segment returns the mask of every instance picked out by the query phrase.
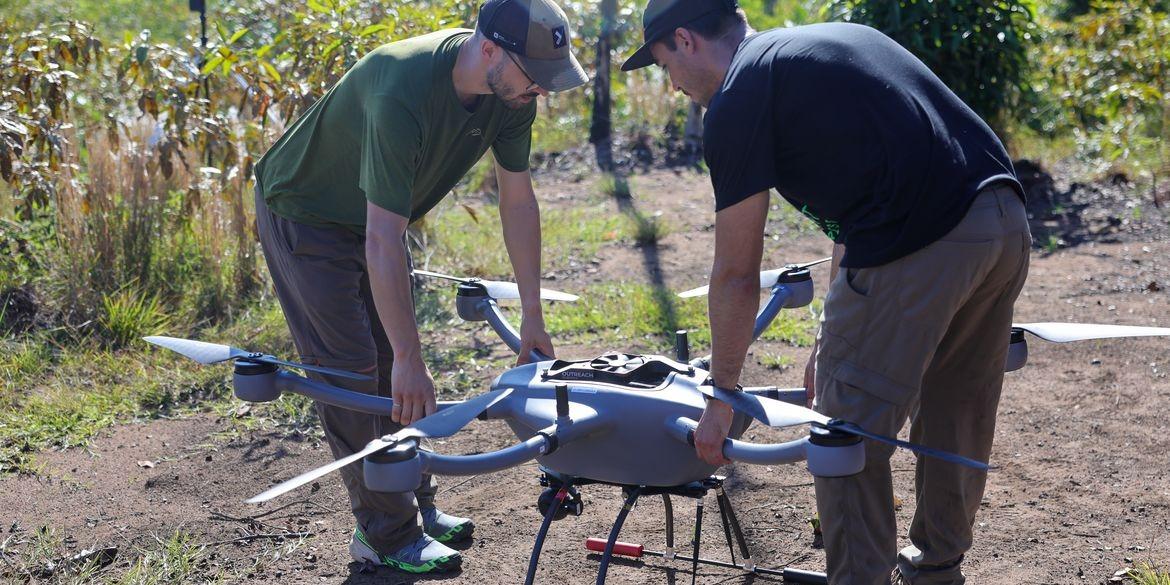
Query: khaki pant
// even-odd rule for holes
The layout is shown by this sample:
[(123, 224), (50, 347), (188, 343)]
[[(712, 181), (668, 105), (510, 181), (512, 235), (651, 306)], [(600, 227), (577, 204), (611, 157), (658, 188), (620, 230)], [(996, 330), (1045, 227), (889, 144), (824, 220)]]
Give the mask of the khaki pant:
[[(265, 257), (287, 322), (302, 362), (355, 371), (368, 371), (376, 367), (376, 380), (362, 381), (310, 373), (311, 377), (342, 388), (368, 394), (391, 396), (390, 379), (393, 357), (389, 343), (374, 306), (366, 267), (364, 238), (343, 228), (320, 228), (292, 221), (271, 213), (257, 187), (256, 194), (257, 227)], [(369, 491), (364, 484), (362, 464), (356, 463), (343, 468), (340, 473), (350, 499), (352, 512), (369, 543), (382, 553), (393, 552), (423, 535), (417, 507), (432, 507), (435, 485), (428, 475), (413, 495)], [(389, 419), (316, 402), (315, 406), (334, 457), (340, 459), (361, 449), (371, 440), (403, 428)]]
[[(943, 238), (910, 255), (878, 267), (840, 270), (829, 289), (816, 359), (815, 408), (826, 415), (852, 421), (874, 432), (894, 437), (909, 417), (911, 441), (987, 462), (990, 455), (1014, 304), (1026, 278), (1030, 238), (1024, 206), (1011, 187), (993, 186), (982, 191), (961, 223)], [(866, 440), (866, 468), (858, 474), (842, 478), (815, 478), (816, 494), (826, 550), (829, 580), (833, 585), (882, 585), (888, 583), (895, 561), (910, 584), (963, 584), (960, 562), (972, 543), (972, 527), (984, 490), (987, 473), (919, 455), (915, 475), (916, 507), (909, 534), (912, 545), (898, 554), (890, 463), (893, 447)]]

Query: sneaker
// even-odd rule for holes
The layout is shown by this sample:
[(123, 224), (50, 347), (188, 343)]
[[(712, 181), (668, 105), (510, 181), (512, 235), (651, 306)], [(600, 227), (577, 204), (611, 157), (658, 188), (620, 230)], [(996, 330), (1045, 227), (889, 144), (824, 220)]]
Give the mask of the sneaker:
[(383, 555), (377, 552), (368, 542), (360, 529), (355, 528), (349, 547), (350, 556), (357, 562), (368, 562), (375, 565), (391, 567), (398, 570), (411, 573), (441, 573), (457, 569), (461, 564), (462, 558), (459, 552), (449, 548), (425, 534), (414, 541), (391, 554)]
[(462, 541), (470, 537), (474, 530), (474, 525), (471, 519), (452, 516), (432, 507), (433, 508), (420, 508), (423, 521), (424, 532), (439, 542), (444, 543), (450, 543)]

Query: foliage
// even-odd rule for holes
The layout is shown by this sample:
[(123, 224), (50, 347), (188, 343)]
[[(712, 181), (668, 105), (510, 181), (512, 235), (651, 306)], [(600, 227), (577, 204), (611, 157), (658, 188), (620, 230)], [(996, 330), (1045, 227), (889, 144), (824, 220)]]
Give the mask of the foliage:
[(1132, 166), (1146, 170), (1155, 165), (1162, 173), (1170, 172), (1170, 70), (1170, 18), (1165, 1), (1142, 0), (1135, 2), (1106, 1), (1066, 23), (1055, 24), (1037, 57), (1042, 73), (1037, 80), (1037, 89), (1050, 101), (1033, 111), (1030, 121), (1046, 134), (1073, 132), (1081, 152), (1088, 157), (1101, 157), (1106, 161), (1128, 161)]
[(937, 0), (925, 2), (914, 0), (834, 0), (829, 6), (834, 18), (870, 25), (880, 30), (914, 53), (966, 103), (994, 126), (1001, 126), (1004, 118), (1020, 100), (1020, 92), (1028, 93), (1028, 48), (1037, 40), (1032, 3), (1028, 0)]
[(127, 287), (102, 299), (103, 313), (99, 321), (104, 336), (107, 342), (115, 348), (127, 346), (145, 336), (164, 333), (171, 321), (157, 295), (148, 295), (134, 287)]

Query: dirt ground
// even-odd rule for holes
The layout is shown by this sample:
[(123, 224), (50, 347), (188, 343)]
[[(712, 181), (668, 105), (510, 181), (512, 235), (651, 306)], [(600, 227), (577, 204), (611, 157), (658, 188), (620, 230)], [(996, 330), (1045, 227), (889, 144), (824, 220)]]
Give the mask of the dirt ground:
[[(1106, 583), (1121, 568), (1144, 562), (1170, 566), (1170, 424), (1164, 410), (1170, 405), (1166, 339), (1116, 340), (1057, 345), (1030, 338), (1029, 365), (1006, 378), (989, 483), (965, 567), (971, 584)], [(353, 524), (337, 476), (259, 508), (242, 503), (244, 498), (330, 459), (326, 445), (257, 434), (226, 441), (217, 435), (224, 424), (211, 415), (119, 426), (86, 449), (41, 454), (46, 469), (40, 476), (0, 478), (0, 539), (26, 536), (46, 523), (69, 535), (70, 552), (116, 545), (121, 552), (114, 566), (128, 563), (134, 549), (181, 530), (210, 545), (204, 571), (247, 574), (241, 583), (413, 583), (417, 579), (385, 569), (370, 572), (349, 560), (346, 547)], [(1083, 206), (1106, 219), (1070, 220), (1066, 205), (1052, 214), (1036, 203), (1034, 227), (1046, 237), (1035, 249), (1029, 282), (1017, 306), (1017, 322), (1073, 321), (1165, 326), (1170, 319), (1170, 249), (1164, 216), (1152, 208), (1142, 215)], [(656, 171), (635, 177), (632, 205), (647, 216), (660, 211), (672, 231), (653, 248), (608, 247), (599, 252), (600, 266), (555, 274), (555, 288), (572, 291), (603, 281), (660, 282), (673, 291), (703, 284), (710, 268), (714, 220), (707, 178), (687, 172)], [(490, 476), (440, 479), (440, 506), (477, 522), (475, 538), (464, 545), (463, 572), (429, 579), (486, 585), (522, 583), (539, 518), (534, 506), (541, 489), (534, 463)], [(823, 570), (824, 552), (815, 546), (809, 519), (815, 511), (811, 478), (801, 465), (770, 467), (734, 465), (722, 470), (759, 565)], [(584, 487), (585, 514), (555, 523), (542, 554), (538, 583), (593, 583), (599, 558), (583, 549), (586, 537), (605, 537), (622, 501), (616, 487)], [(797, 387), (808, 349), (757, 343), (744, 380), (749, 383)], [(768, 267), (825, 256), (831, 247), (823, 236), (771, 223)], [(689, 583), (689, 564), (651, 559), (640, 562), (616, 561), (609, 571), (609, 583)], [(515, 440), (501, 422), (478, 423), (435, 447), (444, 453), (469, 453), (504, 447)], [(647, 497), (632, 513), (621, 538), (660, 551), (664, 544), (661, 500)], [(537, 187), (545, 207), (563, 207), (596, 194), (595, 185), (541, 175)], [(907, 526), (913, 509), (913, 459), (900, 452), (893, 461), (901, 527)], [(712, 558), (727, 559), (727, 549), (709, 497), (702, 550)], [(779, 580), (704, 566), (698, 575), (701, 583), (759, 583)], [(694, 502), (675, 498), (679, 547), (689, 544)], [(795, 366), (771, 370), (756, 361), (762, 353), (789, 355)], [(766, 442), (796, 435), (754, 426), (747, 439)], [(1045, 185), (1051, 197), (1085, 196), (1092, 188)], [(564, 347), (561, 356), (586, 357), (607, 348)], [(815, 269), (817, 291), (824, 293), (828, 270)], [(302, 541), (264, 536), (305, 532)]]

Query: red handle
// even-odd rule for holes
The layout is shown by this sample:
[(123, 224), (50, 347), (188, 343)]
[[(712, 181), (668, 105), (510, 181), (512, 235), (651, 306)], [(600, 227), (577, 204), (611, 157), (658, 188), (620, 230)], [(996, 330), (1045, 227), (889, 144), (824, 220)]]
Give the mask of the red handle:
[[(613, 553), (618, 555), (639, 558), (643, 555), (643, 545), (638, 544), (634, 544), (618, 541), (614, 543)], [(586, 549), (597, 552), (604, 552), (607, 542), (606, 540), (598, 538), (588, 538), (586, 544)]]

